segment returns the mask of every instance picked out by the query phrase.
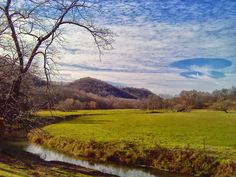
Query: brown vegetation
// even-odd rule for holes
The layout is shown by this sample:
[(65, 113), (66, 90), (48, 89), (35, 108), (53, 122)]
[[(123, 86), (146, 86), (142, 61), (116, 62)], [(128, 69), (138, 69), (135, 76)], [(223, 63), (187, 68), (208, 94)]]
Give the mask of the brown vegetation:
[(235, 162), (226, 162), (228, 163), (220, 162), (213, 156), (207, 154), (207, 152), (194, 150), (188, 148), (184, 149), (174, 148), (170, 149), (158, 146), (151, 150), (140, 149), (131, 143), (124, 142), (104, 143), (106, 142), (101, 143), (92, 141), (84, 142), (80, 142), (72, 139), (68, 139), (58, 138), (47, 135), (41, 135), (31, 132), (28, 136), (31, 142), (43, 145), (49, 148), (52, 148), (64, 153), (78, 157), (85, 157), (94, 159), (98, 161), (107, 162), (107, 161), (121, 163), (129, 165), (139, 165), (153, 167), (158, 169), (181, 173), (194, 175), (201, 176), (216, 176), (220, 175), (233, 176), (235, 172)]
[(128, 99), (134, 99), (138, 98), (112, 85), (100, 80), (88, 77), (74, 81), (67, 86), (76, 90), (83, 91), (87, 93), (90, 93), (95, 94), (99, 96), (106, 97), (110, 96), (111, 97), (116, 97)]
[[(193, 90), (194, 91), (182, 91), (179, 96), (174, 97), (165, 99), (153, 94), (153, 95), (147, 97), (142, 99), (126, 99), (118, 97), (111, 96), (103, 97), (96, 94), (78, 91), (77, 89), (70, 89), (64, 86), (57, 92), (57, 100), (54, 100), (57, 106), (59, 101), (59, 107), (54, 107), (63, 110), (63, 105), (68, 101), (67, 98), (73, 98), (75, 103), (77, 101), (78, 104), (76, 108), (79, 109), (145, 109), (150, 110), (167, 109), (178, 112), (188, 112), (192, 109), (211, 109), (220, 110), (226, 112), (232, 110), (236, 110), (236, 88), (217, 90), (211, 93), (205, 92), (201, 92)], [(59, 91), (63, 89), (63, 96)], [(92, 101), (94, 106), (91, 106)], [(65, 110), (70, 110), (66, 108)]]

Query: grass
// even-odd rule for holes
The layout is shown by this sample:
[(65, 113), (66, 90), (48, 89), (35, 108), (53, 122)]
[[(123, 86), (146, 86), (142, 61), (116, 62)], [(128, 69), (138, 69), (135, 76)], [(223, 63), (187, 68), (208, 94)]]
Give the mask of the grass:
[(49, 171), (48, 167), (42, 167), (34, 169), (27, 169), (27, 167), (23, 166), (16, 166), (15, 164), (11, 166), (3, 163), (0, 163), (0, 176), (9, 177), (24, 177), (35, 176), (36, 173), (38, 177), (39, 176), (49, 176), (47, 177), (58, 176), (64, 177), (66, 176), (83, 177), (91, 177), (91, 175), (86, 175), (78, 173), (74, 173), (66, 171), (62, 169), (54, 167), (55, 168), (50, 168), (50, 173), (47, 171)]
[[(186, 113), (180, 113), (164, 111), (157, 112), (136, 110), (95, 110), (93, 111), (63, 112), (54, 111), (54, 116), (77, 115), (81, 115), (76, 119), (54, 124), (44, 127), (49, 134), (40, 134), (32, 132), (27, 135), (31, 141), (49, 147), (76, 157), (86, 157), (95, 159), (104, 162), (111, 161), (131, 165), (145, 165), (164, 170), (180, 173), (202, 176), (220, 176), (227, 173), (228, 176), (234, 176), (236, 172), (236, 113), (231, 113), (227, 114), (223, 112), (206, 110), (196, 110)], [(41, 116), (49, 116), (50, 112), (44, 111), (37, 114)]]
[(14, 168), (10, 166), (3, 163), (0, 163), (0, 176), (11, 177), (20, 177), (27, 176), (27, 173), (25, 171), (21, 170), (14, 169)]
[[(188, 147), (212, 150), (223, 153), (230, 153), (233, 157), (236, 152), (236, 113), (231, 113), (227, 114), (223, 112), (213, 111), (193, 111), (189, 113), (174, 113), (170, 112), (164, 113), (156, 113), (152, 114), (146, 111), (134, 110), (109, 110), (105, 111), (99, 110), (93, 111), (65, 112), (56, 112), (57, 115), (74, 114), (101, 114), (103, 115), (87, 116), (83, 116), (78, 119), (57, 124), (46, 126), (44, 129), (54, 136), (75, 139), (81, 141), (112, 142), (131, 142), (143, 148), (148, 149), (157, 145), (161, 145), (167, 147)], [(41, 112), (38, 114), (43, 115), (48, 114), (45, 112)]]
[(81, 116), (88, 115), (97, 115), (118, 114), (127, 113), (127, 111), (131, 113), (139, 112), (139, 110), (135, 110), (117, 109), (115, 110), (86, 110), (72, 111), (68, 112), (53, 110), (54, 111), (43, 110), (36, 113), (36, 116), (45, 117), (55, 116), (60, 117), (75, 115)]

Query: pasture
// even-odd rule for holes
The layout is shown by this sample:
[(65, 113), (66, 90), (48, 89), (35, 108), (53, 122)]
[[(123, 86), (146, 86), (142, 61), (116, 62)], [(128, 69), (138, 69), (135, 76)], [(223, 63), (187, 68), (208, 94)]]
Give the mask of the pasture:
[(126, 142), (134, 144), (137, 147), (143, 149), (151, 149), (158, 145), (171, 148), (180, 148), (185, 147), (204, 150), (218, 152), (222, 157), (227, 156), (233, 158), (236, 156), (236, 113), (230, 113), (227, 114), (223, 112), (206, 110), (195, 110), (185, 113), (169, 112), (161, 111), (163, 112), (152, 113), (151, 111), (133, 110), (93, 110), (91, 111), (65, 112), (46, 112), (48, 111), (39, 112), (38, 115), (45, 116), (52, 114), (56, 116), (73, 115), (84, 115), (77, 119), (47, 126), (44, 129), (52, 135), (56, 137), (67, 138), (85, 142), (92, 141), (104, 143), (114, 142), (119, 143)]

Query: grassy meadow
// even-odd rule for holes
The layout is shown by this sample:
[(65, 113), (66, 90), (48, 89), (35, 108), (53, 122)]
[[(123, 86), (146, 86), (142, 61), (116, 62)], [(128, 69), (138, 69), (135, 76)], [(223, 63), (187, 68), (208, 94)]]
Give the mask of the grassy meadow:
[[(156, 145), (160, 145), (170, 147), (177, 147), (204, 148), (209, 150), (213, 150), (221, 152), (229, 152), (236, 153), (236, 113), (231, 113), (227, 114), (223, 112), (216, 111), (198, 110), (187, 113), (178, 113), (168, 112), (152, 113), (147, 111), (133, 110), (94, 110), (95, 111), (63, 112), (54, 112), (53, 115), (78, 114), (96, 114), (89, 116), (83, 116), (74, 120), (47, 126), (44, 129), (54, 136), (59, 137), (70, 138), (82, 141), (111, 142), (131, 142), (143, 148), (151, 148)], [(50, 112), (39, 112), (40, 115), (46, 115)]]
[[(181, 173), (204, 176), (208, 176), (220, 172), (214, 176), (219, 176), (220, 173), (224, 174), (226, 169), (230, 169), (235, 165), (236, 155), (236, 112), (229, 113), (207, 110), (194, 110), (190, 112), (151, 111), (135, 110), (90, 110), (92, 111), (64, 112), (56, 111), (52, 112), (46, 111), (37, 112), (38, 116), (46, 117), (51, 115), (58, 116), (78, 115), (78, 118), (71, 120), (49, 125), (43, 128), (48, 134), (42, 135), (32, 132), (28, 136), (31, 142), (40, 144), (67, 154), (77, 157), (83, 157), (95, 159), (104, 162), (108, 161), (121, 163), (129, 165), (141, 165), (150, 166), (158, 169)], [(233, 170), (227, 170), (228, 173)]]

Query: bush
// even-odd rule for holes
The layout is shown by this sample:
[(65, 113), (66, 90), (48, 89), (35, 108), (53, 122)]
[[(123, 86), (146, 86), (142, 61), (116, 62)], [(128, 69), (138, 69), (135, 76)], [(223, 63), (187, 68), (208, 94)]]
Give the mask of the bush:
[(56, 109), (63, 111), (72, 111), (77, 110), (81, 108), (81, 103), (79, 101), (72, 98), (69, 98), (64, 101), (59, 102), (56, 106)]
[(212, 108), (216, 110), (223, 111), (227, 113), (228, 113), (228, 111), (232, 109), (232, 110), (236, 108), (235, 107), (236, 103), (234, 101), (230, 100), (225, 100), (223, 101), (219, 101), (213, 104), (211, 107)]
[(178, 104), (174, 106), (174, 110), (177, 112), (190, 112), (191, 110), (192, 109), (188, 106), (180, 104)]

